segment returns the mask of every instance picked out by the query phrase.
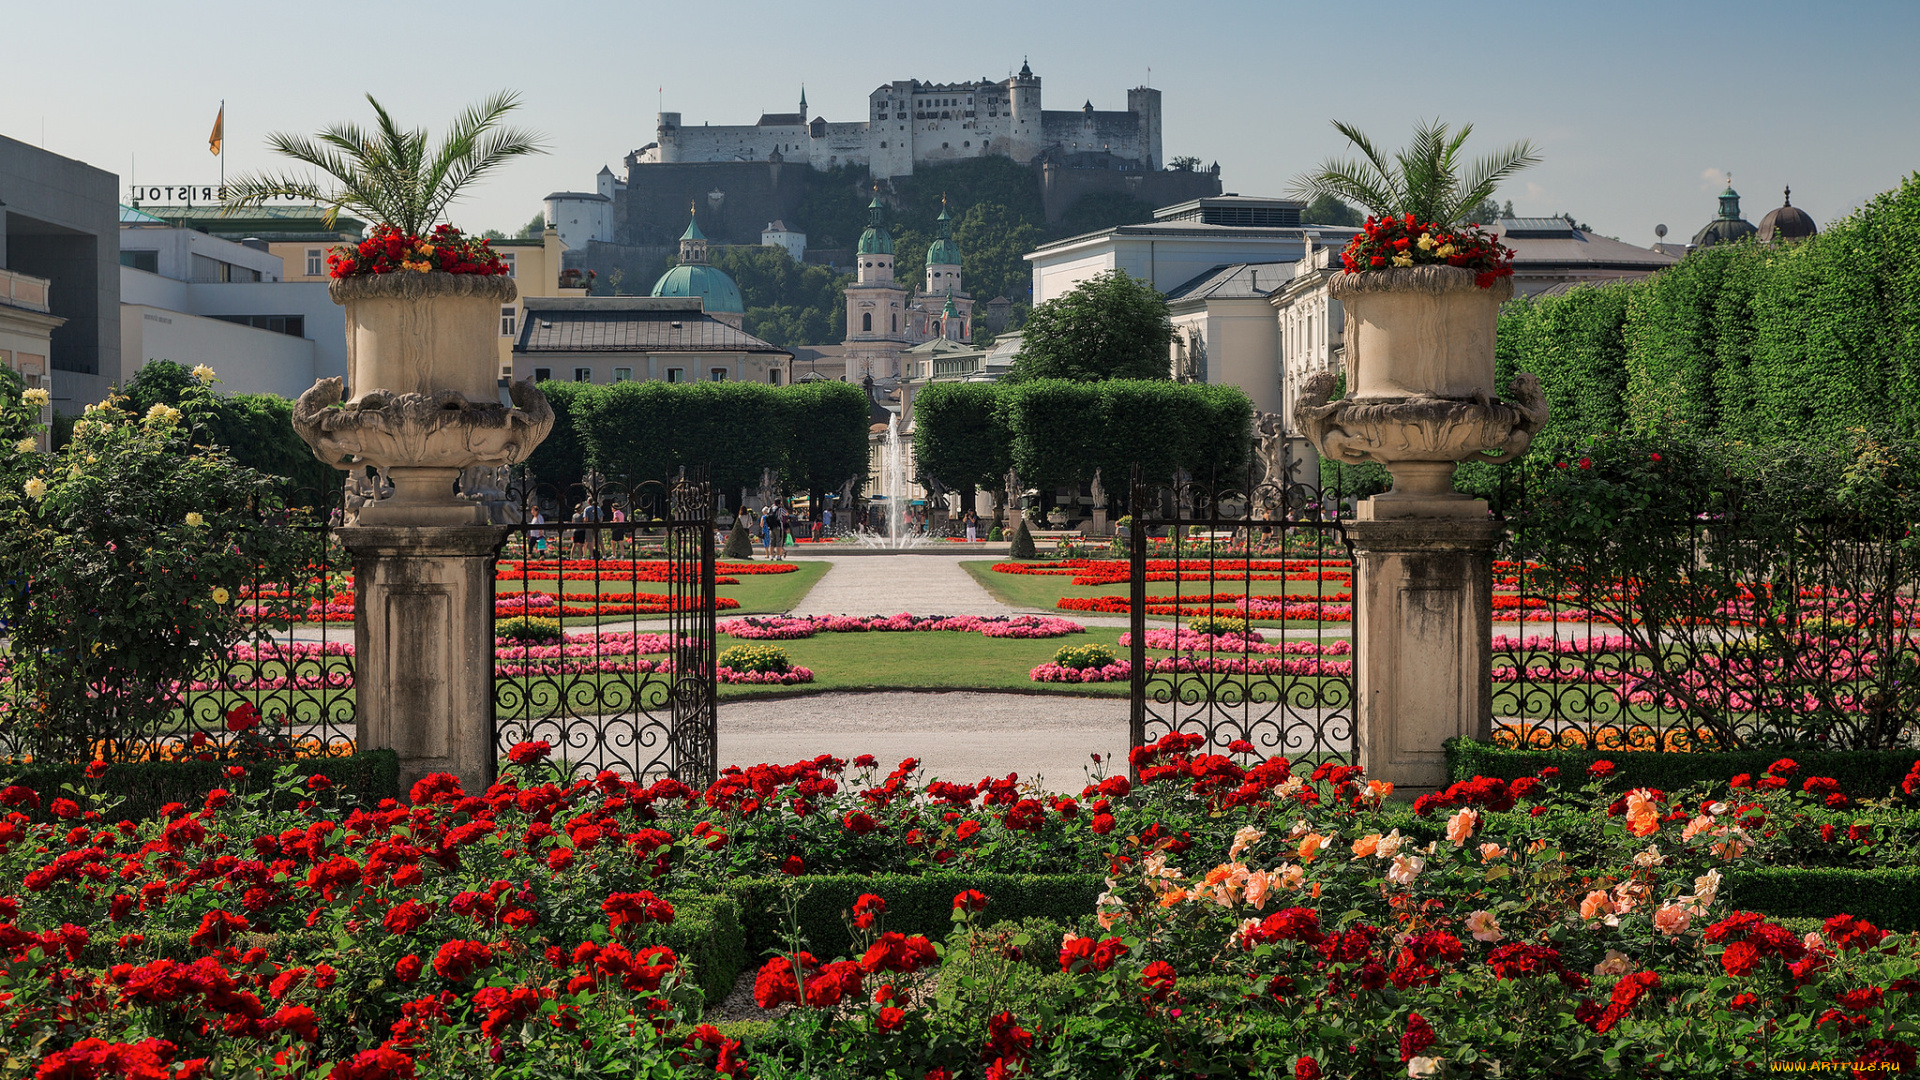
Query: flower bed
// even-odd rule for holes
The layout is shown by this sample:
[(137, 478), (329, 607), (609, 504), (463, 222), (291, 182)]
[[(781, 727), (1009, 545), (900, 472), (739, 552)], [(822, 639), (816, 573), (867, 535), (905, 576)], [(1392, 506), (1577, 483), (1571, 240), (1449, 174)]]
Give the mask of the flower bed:
[(717, 632), (742, 639), (783, 640), (806, 638), (822, 632), (837, 633), (946, 631), (979, 633), (988, 637), (1033, 639), (1050, 638), (1086, 632), (1081, 624), (1055, 617), (1027, 615), (1017, 616), (962, 616), (914, 615), (902, 613), (894, 616), (792, 616), (748, 617), (723, 621), (717, 624)]
[[(1766, 900), (1769, 875), (1749, 868), (1795, 843), (1787, 833), (1851, 821), (1822, 784), (1781, 763), (1768, 783), (1631, 790), (1597, 765), (1590, 775), (1466, 780), (1407, 809), (1353, 768), (1263, 759), (1242, 742), (1217, 755), (1193, 736), (1174, 735), (1132, 754), (1139, 782), (1096, 772), (1078, 797), (1048, 795), (1008, 778), (922, 783), (914, 760), (886, 773), (870, 757), (729, 769), (704, 792), (670, 780), (635, 784), (610, 773), (561, 787), (540, 743), (515, 746), (495, 788), (471, 795), (442, 773), (420, 780), (404, 802), (352, 807), (325, 777), (283, 776), (271, 793), (236, 765), (227, 789), (118, 828), (105, 827), (114, 789), (105, 771), (76, 776), (69, 792), (0, 788), (0, 933), (6, 1046), (40, 1076), (530, 1077), (550, 1075), (801, 1076), (826, 1059), (845, 1077), (1108, 1076), (1704, 1075), (1768, 1070), (1771, 1061), (1843, 1060), (1909, 1067), (1920, 941), (1831, 907), (1796, 925), (1733, 905)], [(754, 980), (757, 1002), (784, 1012), (743, 1046), (737, 1030), (701, 1026), (701, 997), (725, 989), (711, 974), (772, 952)], [(784, 939), (805, 932), (818, 957)]]
[(809, 669), (795, 664), (783, 671), (738, 671), (726, 666), (717, 667), (717, 678), (720, 683), (741, 684), (788, 685), (809, 683), (813, 681), (813, 672)]

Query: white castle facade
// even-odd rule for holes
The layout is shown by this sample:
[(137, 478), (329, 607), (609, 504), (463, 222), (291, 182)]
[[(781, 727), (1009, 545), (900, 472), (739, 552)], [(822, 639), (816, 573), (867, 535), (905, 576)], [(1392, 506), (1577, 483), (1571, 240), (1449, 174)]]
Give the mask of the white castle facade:
[(765, 113), (754, 125), (684, 127), (680, 113), (659, 113), (655, 142), (636, 153), (635, 163), (805, 161), (820, 171), (848, 165), (863, 165), (877, 178), (911, 175), (916, 165), (943, 163), (998, 154), (1026, 164), (1041, 156), (1102, 155), (1121, 168), (1157, 171), (1163, 167), (1160, 91), (1145, 86), (1127, 90), (1127, 111), (1096, 111), (1090, 102), (1075, 110), (1043, 110), (1040, 80), (1024, 62), (1018, 74), (1005, 80), (938, 84), (909, 80), (885, 84), (871, 93), (867, 119), (847, 123), (809, 117), (804, 90), (796, 113)]

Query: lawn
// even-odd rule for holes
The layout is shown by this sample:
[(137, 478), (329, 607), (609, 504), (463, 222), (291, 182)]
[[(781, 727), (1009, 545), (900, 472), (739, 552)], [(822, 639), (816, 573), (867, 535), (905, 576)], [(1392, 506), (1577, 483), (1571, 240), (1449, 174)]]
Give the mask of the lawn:
[[(809, 638), (770, 642), (785, 649), (793, 663), (814, 671), (814, 682), (797, 686), (721, 685), (721, 699), (761, 696), (771, 693), (816, 692), (843, 690), (951, 690), (980, 689), (1110, 696), (1127, 694), (1128, 683), (1080, 684), (1043, 684), (1029, 680), (1030, 669), (1051, 659), (1062, 646), (1101, 643), (1124, 655), (1117, 644), (1118, 628), (1096, 628), (1088, 633), (1050, 639), (989, 638), (977, 633), (938, 631), (866, 633), (822, 633)], [(742, 641), (724, 635), (720, 640), (721, 651)]]
[[(1056, 602), (1062, 598), (1129, 597), (1130, 583), (1122, 582), (1109, 585), (1073, 585), (1070, 575), (1031, 575), (994, 572), (994, 561), (966, 561), (960, 565), (997, 600), (1023, 611), (1037, 611), (1074, 619), (1089, 617), (1088, 613), (1060, 609)], [(1328, 637), (1348, 637), (1351, 625), (1346, 621), (1318, 623), (1301, 619), (1254, 619), (1249, 621), (1262, 626), (1296, 628), (1323, 627)], [(1315, 596), (1319, 587), (1315, 582), (1254, 581), (1254, 595), (1269, 595), (1283, 592), (1307, 598)], [(1204, 582), (1184, 582), (1178, 587), (1183, 595), (1202, 595), (1210, 591), (1238, 594), (1243, 584), (1229, 581), (1212, 590)], [(1149, 583), (1149, 596), (1171, 596), (1175, 587), (1170, 581)], [(1346, 587), (1328, 582), (1325, 593), (1346, 592)], [(1155, 624), (1171, 622), (1171, 616), (1149, 615)]]

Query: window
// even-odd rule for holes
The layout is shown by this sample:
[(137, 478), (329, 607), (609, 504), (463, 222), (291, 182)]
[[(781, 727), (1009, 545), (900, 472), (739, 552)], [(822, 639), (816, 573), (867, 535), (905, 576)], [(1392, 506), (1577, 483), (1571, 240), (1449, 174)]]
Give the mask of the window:
[(865, 332), (871, 332), (872, 328), (872, 313), (862, 313), (862, 330)]
[(218, 320), (297, 337), (304, 337), (304, 315), (217, 315), (212, 317)]
[(782, 384), (782, 371), (778, 368), (773, 368), (768, 371), (768, 381), (770, 385), (779, 386)]
[(500, 332), (502, 337), (514, 337), (517, 333), (517, 306), (510, 304), (501, 306), (500, 313)]
[(632, 369), (629, 367), (617, 367), (613, 369), (613, 378), (615, 382), (624, 382), (632, 380)]
[(680, 383), (684, 382), (684, 368), (672, 367), (667, 369), (666, 374), (666, 381), (669, 383)]
[(306, 277), (317, 277), (325, 275), (324, 256), (323, 249), (315, 248), (310, 248), (305, 251), (306, 269)]
[(899, 317), (897, 312), (892, 315), (891, 325), (893, 332), (898, 332), (899, 326)]
[(713, 382), (719, 382), (726, 381), (728, 376), (728, 369), (723, 367), (717, 367), (710, 369), (709, 380)]
[(592, 380), (592, 369), (589, 367), (576, 367), (573, 372), (573, 381), (577, 383), (590, 383)]
[(501, 253), (501, 258), (505, 264), (507, 271), (506, 276), (512, 278), (517, 276), (516, 261), (516, 253), (511, 252)]
[(123, 250), (120, 254), (121, 265), (148, 272), (158, 273), (158, 250)]
[(535, 382), (551, 381), (552, 375), (550, 368), (539, 367), (534, 369), (534, 375), (533, 377)]

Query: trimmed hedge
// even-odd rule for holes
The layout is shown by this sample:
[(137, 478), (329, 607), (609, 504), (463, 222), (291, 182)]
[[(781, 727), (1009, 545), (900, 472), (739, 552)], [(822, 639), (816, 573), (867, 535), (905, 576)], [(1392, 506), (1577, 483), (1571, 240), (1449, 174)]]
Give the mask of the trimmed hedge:
[(1853, 798), (1880, 798), (1895, 790), (1920, 754), (1914, 750), (1844, 751), (1751, 750), (1718, 752), (1611, 752), (1580, 750), (1516, 750), (1464, 739), (1452, 739), (1444, 743), (1450, 780), (1459, 781), (1481, 776), (1511, 779), (1538, 774), (1543, 767), (1558, 767), (1567, 782), (1583, 783), (1587, 766), (1597, 760), (1610, 760), (1618, 769), (1614, 776), (1629, 786), (1648, 786), (1670, 791), (1698, 782), (1724, 783), (1739, 773), (1761, 776), (1774, 761), (1786, 756), (1801, 764), (1801, 776), (1831, 776)]
[(214, 788), (242, 791), (270, 788), (279, 769), (290, 764), (301, 779), (324, 774), (331, 782), (334, 795), (350, 795), (368, 807), (388, 798), (405, 799), (399, 786), (397, 753), (390, 750), (366, 750), (347, 757), (243, 762), (248, 776), (229, 780), (224, 769), (235, 762), (201, 761), (110, 763), (103, 778), (88, 781), (84, 776), (85, 764), (0, 766), (0, 785), (18, 784), (40, 792), (44, 806), (69, 786), (77, 791), (98, 790), (120, 795), (124, 800), (105, 816), (111, 821), (157, 817), (165, 804), (177, 802), (197, 807)]
[(1755, 910), (1773, 917), (1821, 919), (1843, 912), (1895, 931), (1920, 931), (1920, 869), (1898, 868), (1855, 870), (1828, 868), (1765, 867), (1724, 872), (1722, 893), (1732, 910)]
[(663, 897), (676, 909), (673, 923), (653, 928), (659, 943), (672, 948), (676, 954), (692, 964), (697, 982), (709, 1007), (726, 999), (748, 962), (746, 940), (740, 920), (740, 906), (733, 896), (722, 894), (670, 893)]
[(719, 889), (738, 903), (746, 956), (756, 959), (783, 945), (788, 931), (788, 890), (792, 890), (800, 929), (809, 951), (823, 958), (844, 954), (852, 944), (842, 916), (864, 892), (879, 895), (886, 901), (885, 929), (943, 940), (951, 930), (953, 897), (967, 889), (978, 889), (991, 899), (983, 917), (987, 922), (1043, 917), (1070, 925), (1094, 911), (1095, 901), (1105, 886), (1100, 875), (1035, 875), (945, 871), (922, 875), (886, 874), (806, 875), (797, 878), (734, 880)]

